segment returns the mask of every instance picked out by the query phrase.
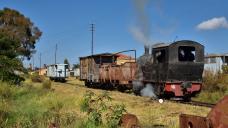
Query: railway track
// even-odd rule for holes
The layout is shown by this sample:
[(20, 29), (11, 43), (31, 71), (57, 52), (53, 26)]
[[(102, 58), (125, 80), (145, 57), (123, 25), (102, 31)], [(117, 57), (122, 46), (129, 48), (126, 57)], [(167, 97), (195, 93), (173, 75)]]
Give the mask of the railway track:
[(212, 108), (217, 104), (208, 103), (197, 101), (191, 101), (187, 102), (183, 101), (175, 101), (179, 103), (192, 105), (197, 106), (201, 106), (211, 108)]

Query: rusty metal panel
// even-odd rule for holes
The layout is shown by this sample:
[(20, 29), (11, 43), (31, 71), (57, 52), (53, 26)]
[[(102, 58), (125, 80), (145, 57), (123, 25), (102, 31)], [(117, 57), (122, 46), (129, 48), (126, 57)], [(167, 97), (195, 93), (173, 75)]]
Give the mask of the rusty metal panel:
[(86, 58), (82, 58), (84, 59), (80, 59), (80, 78), (81, 80), (85, 80), (87, 78), (88, 70), (88, 59)]
[(100, 80), (104, 82), (107, 81), (105, 82), (110, 81), (108, 82), (113, 83), (117, 82), (122, 83), (129, 84), (129, 81), (132, 81), (135, 77), (136, 63), (134, 62), (127, 62), (121, 65), (110, 65), (112, 64), (106, 65), (102, 65), (99, 69)]
[(132, 81), (134, 79), (135, 73), (136, 63), (132, 62), (126, 62), (128, 63), (124, 63), (124, 64), (112, 67), (110, 67), (110, 70), (109, 75), (111, 80), (126, 81)]
[(106, 65), (102, 65), (101, 67), (100, 65), (99, 72), (99, 77), (101, 78), (98, 78), (102, 81), (101, 82), (109, 81), (108, 72), (109, 72), (109, 68), (108, 67), (110, 66)]
[(193, 115), (181, 114), (179, 117), (180, 128), (213, 128), (211, 127), (210, 127), (208, 119), (205, 117), (195, 116)]
[(207, 117), (209, 118), (213, 126), (213, 128), (228, 128), (228, 96), (227, 94), (224, 98), (219, 101), (216, 105), (210, 112)]
[(98, 80), (99, 76), (99, 64), (96, 64), (95, 60), (98, 58), (92, 57), (94, 58), (90, 57), (86, 57), (88, 58), (80, 58), (80, 71), (81, 71), (80, 75), (80, 79), (83, 80), (90, 80), (94, 82), (97, 82), (95, 81), (93, 80)]
[(181, 114), (179, 118), (180, 126), (180, 128), (228, 128), (228, 95), (227, 95), (222, 99), (220, 100), (210, 112), (207, 117), (193, 116), (194, 115)]

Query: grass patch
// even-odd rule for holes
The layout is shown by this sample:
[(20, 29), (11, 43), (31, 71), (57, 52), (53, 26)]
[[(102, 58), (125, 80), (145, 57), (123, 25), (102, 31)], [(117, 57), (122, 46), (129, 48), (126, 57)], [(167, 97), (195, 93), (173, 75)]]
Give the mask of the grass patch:
[(51, 86), (52, 84), (50, 80), (44, 80), (42, 84), (43, 89), (51, 89)]
[(30, 77), (32, 81), (32, 82), (36, 82), (40, 83), (44, 81), (45, 78), (44, 77), (39, 75), (38, 72), (34, 72), (34, 73), (30, 75)]
[[(140, 125), (144, 128), (156, 127), (175, 128), (179, 128), (179, 114), (183, 113), (197, 115), (202, 116), (206, 116), (210, 110), (209, 108), (180, 104), (173, 103), (168, 101), (166, 101), (162, 104), (158, 103), (158, 101), (154, 101), (150, 99), (150, 98), (137, 96), (116, 91), (108, 91), (109, 94), (112, 99), (111, 103), (116, 104), (124, 104), (127, 111), (129, 113), (136, 115), (139, 119)], [(55, 92), (64, 97), (66, 97), (74, 99), (75, 103), (76, 104), (71, 104), (69, 109), (74, 110), (83, 117), (83, 118), (85, 122), (87, 117), (86, 114), (80, 112), (80, 106), (77, 104), (80, 104), (82, 99), (84, 98), (84, 95), (88, 90), (91, 91), (97, 95), (103, 94), (103, 90), (95, 89), (88, 88), (81, 84), (77, 83), (77, 80), (68, 80), (67, 83), (53, 83), (53, 86), (52, 86), (55, 90)], [(105, 126), (100, 126), (107, 128)]]
[(29, 85), (24, 85), (20, 87), (12, 86), (11, 86), (6, 83), (4, 83), (0, 82), (1, 83), (0, 88), (0, 127), (21, 127), (25, 128), (36, 127), (47, 127), (52, 123), (54, 123), (62, 127), (71, 127), (75, 126), (77, 117), (76, 113), (72, 111), (68, 112), (64, 107), (64, 99), (60, 97), (56, 94), (53, 92), (42, 88), (44, 87), (40, 84), (39, 86), (35, 87), (28, 84)]
[[(67, 83), (61, 83), (53, 82), (51, 86), (52, 89), (44, 89), (42, 86), (43, 83), (31, 82), (31, 79), (25, 81), (20, 87), (14, 86), (9, 86), (8, 84), (0, 82), (1, 84), (0, 88), (6, 87), (6, 90), (9, 89), (7, 94), (0, 93), (1, 100), (0, 101), (0, 127), (39, 127), (43, 128), (48, 127), (51, 123), (55, 123), (61, 127), (72, 128), (94, 128), (93, 124), (88, 124), (87, 120), (88, 118), (87, 114), (80, 111), (80, 105), (87, 91), (91, 91), (98, 96), (104, 92), (102, 90), (86, 88), (80, 81), (73, 79), (67, 81)], [(108, 91), (109, 95), (113, 99), (110, 101), (105, 101), (105, 103), (112, 104), (124, 104), (127, 112), (134, 114), (139, 118), (139, 121), (142, 127), (158, 127), (158, 126), (171, 128), (175, 128), (179, 127), (179, 114), (182, 113), (197, 115), (202, 116), (206, 116), (210, 109), (203, 107), (196, 107), (189, 105), (178, 104), (167, 101), (160, 105), (157, 101), (151, 101), (149, 98), (136, 96), (130, 94), (122, 93), (115, 91)], [(99, 127), (107, 128), (107, 125), (100, 125)], [(102, 122), (107, 122), (107, 118), (103, 118)], [(116, 118), (114, 116), (110, 116), (110, 118)], [(119, 117), (118, 113), (116, 117)], [(119, 113), (119, 111), (115, 112)]]

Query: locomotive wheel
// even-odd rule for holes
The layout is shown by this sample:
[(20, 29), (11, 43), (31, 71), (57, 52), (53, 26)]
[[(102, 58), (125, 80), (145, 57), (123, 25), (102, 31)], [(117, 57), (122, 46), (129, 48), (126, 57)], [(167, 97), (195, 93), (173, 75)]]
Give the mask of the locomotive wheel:
[(118, 91), (123, 92), (125, 91), (125, 89), (123, 85), (118, 85), (117, 88)]
[(141, 96), (141, 90), (144, 88), (142, 87), (134, 86), (134, 84), (132, 89), (135, 95)]
[(133, 90), (134, 94), (137, 96), (141, 96), (141, 95), (140, 91), (142, 90)]
[(189, 95), (185, 95), (183, 98), (184, 101), (186, 102), (190, 102), (191, 100), (191, 96)]

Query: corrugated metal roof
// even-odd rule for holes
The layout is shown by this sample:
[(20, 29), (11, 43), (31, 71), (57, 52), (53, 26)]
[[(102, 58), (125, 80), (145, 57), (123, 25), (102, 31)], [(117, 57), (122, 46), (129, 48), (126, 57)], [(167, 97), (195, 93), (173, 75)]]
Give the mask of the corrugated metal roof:
[(47, 65), (47, 66), (60, 65), (67, 65), (69, 64), (64, 64), (56, 63), (58, 64), (53, 64)]
[(228, 56), (228, 53), (220, 54), (210, 53), (212, 54), (207, 54), (206, 53), (205, 58), (215, 57), (219, 57)]
[(153, 48), (157, 48), (166, 47), (170, 45), (171, 44), (165, 43), (158, 43), (156, 44), (155, 44), (151, 47)]
[(119, 54), (121, 53), (117, 54), (119, 60), (120, 59), (135, 59), (133, 57), (123, 54)]
[(99, 53), (101, 54), (96, 54), (82, 57), (78, 57), (81, 58), (86, 58), (90, 57), (103, 56), (114, 56), (112, 55), (116, 56), (118, 56), (112, 53)]

